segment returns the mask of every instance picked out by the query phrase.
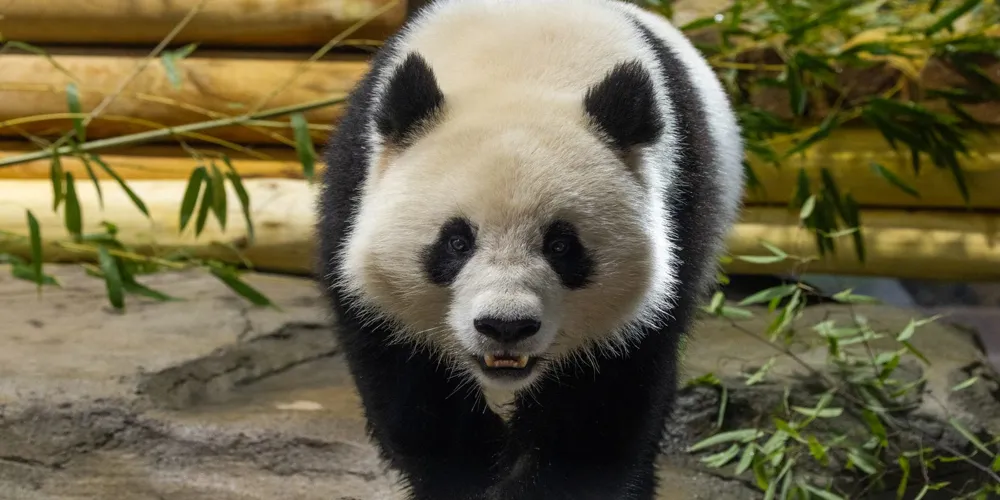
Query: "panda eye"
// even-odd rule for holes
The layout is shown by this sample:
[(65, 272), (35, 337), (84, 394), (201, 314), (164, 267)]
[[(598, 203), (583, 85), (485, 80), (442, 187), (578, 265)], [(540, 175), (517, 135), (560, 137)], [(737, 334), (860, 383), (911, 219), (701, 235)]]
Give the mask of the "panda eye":
[(463, 253), (469, 250), (469, 244), (468, 240), (464, 237), (455, 235), (449, 238), (448, 244), (450, 248), (454, 251), (458, 253)]
[(549, 243), (548, 248), (548, 253), (555, 255), (560, 256), (566, 253), (569, 249), (569, 244), (565, 240), (561, 239), (557, 239)]

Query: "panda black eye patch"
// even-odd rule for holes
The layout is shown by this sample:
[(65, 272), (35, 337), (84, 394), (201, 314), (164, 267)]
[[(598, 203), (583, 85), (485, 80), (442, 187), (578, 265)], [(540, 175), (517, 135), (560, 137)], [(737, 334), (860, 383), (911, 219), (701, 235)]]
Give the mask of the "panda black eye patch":
[(431, 282), (443, 286), (449, 285), (455, 280), (462, 269), (475, 252), (476, 246), (474, 230), (469, 222), (462, 218), (452, 218), (442, 225), (434, 243), (425, 248), (423, 260), (425, 270)]
[(543, 239), (543, 254), (551, 267), (557, 273), (564, 287), (571, 289), (579, 289), (587, 286), (593, 273), (594, 265), (593, 260), (580, 240), (576, 229), (571, 223), (564, 221), (555, 221), (546, 228)]

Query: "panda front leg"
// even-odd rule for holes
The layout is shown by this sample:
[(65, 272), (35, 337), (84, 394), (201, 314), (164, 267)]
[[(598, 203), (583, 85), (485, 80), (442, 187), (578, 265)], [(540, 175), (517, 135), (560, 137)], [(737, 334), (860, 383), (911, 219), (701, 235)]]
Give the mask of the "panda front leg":
[(549, 380), (533, 394), (519, 398), (517, 411), (510, 421), (511, 435), (505, 453), (506, 474), (487, 496), (490, 500), (522, 499), (571, 500), (653, 500), (656, 488), (655, 464), (659, 451), (664, 426), (674, 400), (676, 377), (677, 335), (670, 332), (649, 333), (639, 348), (622, 358), (598, 357), (598, 370), (582, 367)]
[(467, 387), (459, 387), (462, 381), (426, 353), (415, 353), (412, 346), (388, 342), (388, 332), (371, 329), (359, 329), (342, 336), (343, 346), (361, 398), (368, 423), (368, 431), (385, 459), (403, 476), (414, 500), (466, 500), (480, 495), (493, 482), (492, 469), (504, 438), (504, 424), (499, 417), (479, 403)]

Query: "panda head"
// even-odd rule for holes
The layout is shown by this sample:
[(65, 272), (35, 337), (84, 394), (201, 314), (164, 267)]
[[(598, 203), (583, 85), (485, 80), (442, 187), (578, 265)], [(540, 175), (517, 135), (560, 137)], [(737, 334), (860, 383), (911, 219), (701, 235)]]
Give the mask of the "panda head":
[(488, 99), (473, 92), (443, 92), (431, 67), (420, 55), (404, 57), (383, 80), (371, 120), (374, 156), (342, 260), (343, 283), (372, 319), (392, 320), (403, 340), (415, 341), (440, 355), (448, 366), (473, 375), (484, 386), (509, 390), (527, 389), (542, 376), (556, 376), (566, 361), (586, 360), (593, 348), (621, 345), (649, 305), (664, 259), (655, 242), (664, 229), (653, 213), (650, 182), (639, 166), (643, 147), (655, 142), (664, 129), (650, 76), (638, 63), (619, 64), (584, 90), (534, 96), (530, 88), (498, 85)]

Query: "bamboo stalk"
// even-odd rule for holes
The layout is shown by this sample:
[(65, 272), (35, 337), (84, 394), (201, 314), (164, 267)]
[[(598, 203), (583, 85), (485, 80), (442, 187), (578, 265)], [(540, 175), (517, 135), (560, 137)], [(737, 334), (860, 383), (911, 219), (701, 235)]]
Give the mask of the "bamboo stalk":
[[(199, 0), (91, 0), (84, 2), (69, 0), (24, 0), (4, 3), (0, 29), (7, 39), (36, 43), (85, 44), (156, 44)], [(251, 2), (236, 0), (212, 0), (177, 37), (177, 43), (200, 43), (219, 46), (266, 47), (318, 46), (353, 24), (374, 15), (389, 0), (262, 0)], [(364, 25), (354, 36), (362, 38), (384, 39), (399, 27), (406, 17), (407, 1), (396, 0), (396, 4)]]
[[(245, 181), (251, 200), (256, 232), (255, 244), (248, 245), (239, 205), (231, 192), (225, 232), (210, 217), (201, 238), (195, 238), (190, 228), (178, 235), (179, 205), (186, 183), (182, 181), (135, 180), (129, 184), (148, 205), (153, 221), (146, 220), (113, 182), (103, 182), (105, 210), (100, 210), (92, 183), (78, 182), (77, 189), (82, 202), (86, 231), (98, 231), (101, 220), (110, 219), (118, 225), (122, 239), (145, 253), (158, 254), (182, 249), (195, 256), (241, 262), (234, 248), (261, 270), (309, 274), (314, 261), (314, 227), (317, 186), (301, 180), (275, 179), (252, 179)], [(1000, 215), (974, 212), (961, 214), (926, 211), (871, 210), (864, 213), (867, 262), (857, 262), (849, 237), (842, 238), (837, 255), (809, 264), (808, 272), (967, 280), (1000, 280)], [(89, 256), (70, 252), (51, 241), (67, 241), (60, 213), (52, 213), (51, 185), (45, 180), (5, 181), (0, 181), (0, 230), (26, 234), (24, 209), (31, 209), (41, 224), (47, 261), (67, 261), (85, 259)], [(797, 214), (778, 208), (748, 206), (729, 238), (729, 251), (736, 255), (767, 255), (759, 241), (766, 240), (793, 255), (809, 256), (817, 254), (813, 233), (799, 226)], [(789, 271), (789, 264), (763, 265), (746, 263), (736, 259), (728, 271), (754, 274)], [(29, 255), (24, 238), (0, 239), (0, 251)]]
[[(303, 69), (301, 61), (254, 56), (238, 57), (193, 56), (175, 62), (177, 82), (173, 81), (161, 61), (154, 61), (137, 74), (121, 93), (87, 128), (87, 138), (98, 139), (146, 132), (164, 127), (176, 127), (243, 115), (264, 96), (277, 89), (282, 90), (268, 100), (267, 108), (284, 108), (346, 95), (368, 69), (365, 57), (340, 57), (336, 59), (315, 61)], [(142, 60), (142, 55), (131, 52), (114, 52), (101, 55), (52, 55), (52, 61), (37, 55), (4, 54), (0, 82), (0, 137), (19, 138), (24, 133), (53, 138), (73, 129), (73, 118), (69, 113), (67, 89), (74, 83), (78, 88), (81, 113), (88, 113), (117, 88)], [(254, 130), (245, 125), (219, 126), (209, 132), (213, 137), (242, 144), (273, 143), (280, 141), (270, 135), (277, 133), (286, 145), (292, 143), (293, 133), (286, 118), (275, 119), (285, 127)], [(330, 126), (337, 121), (342, 111), (341, 105), (312, 108), (306, 115), (308, 122)], [(322, 141), (326, 132), (314, 131), (313, 140)], [(281, 89), (293, 76), (295, 81)]]
[[(219, 148), (197, 148), (197, 152), (202, 158), (196, 159), (179, 147), (167, 145), (146, 145), (148, 146), (110, 148), (99, 153), (101, 159), (116, 171), (118, 175), (127, 180), (170, 180), (187, 179), (193, 169), (204, 164), (209, 159), (214, 159), (221, 165), (221, 154), (227, 154), (233, 166), (243, 178), (273, 178), (304, 179), (301, 165), (294, 150), (290, 148), (266, 148), (253, 150), (257, 157), (245, 153), (229, 151)], [(50, 175), (50, 159), (44, 158), (0, 168), (0, 179), (48, 179)], [(65, 156), (60, 159), (63, 170), (72, 174), (77, 179), (86, 178), (89, 174), (83, 161), (75, 156)], [(18, 156), (38, 150), (23, 143), (0, 143), (0, 162), (11, 156)], [(97, 169), (94, 174), (103, 179), (111, 179), (102, 169)]]
[[(173, 136), (182, 136), (188, 133), (216, 128), (229, 125), (235, 125), (252, 121), (325, 107), (343, 102), (343, 96), (318, 101), (266, 110), (252, 114), (188, 124), (127, 135), (86, 142), (75, 146), (61, 146), (55, 150), (60, 155), (68, 155), (72, 153), (85, 153), (118, 146), (135, 145)], [(20, 155), (11, 156), (0, 159), (0, 168), (10, 165), (53, 157), (53, 153), (50, 149), (46, 149)]]

